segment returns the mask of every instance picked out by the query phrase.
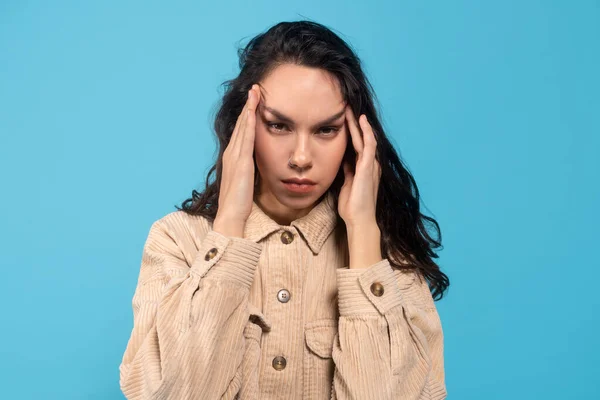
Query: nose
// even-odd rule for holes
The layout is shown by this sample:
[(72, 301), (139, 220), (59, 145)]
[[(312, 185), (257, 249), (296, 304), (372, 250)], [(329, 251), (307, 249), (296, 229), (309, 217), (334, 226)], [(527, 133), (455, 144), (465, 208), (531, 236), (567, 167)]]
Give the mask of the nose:
[(310, 155), (309, 146), (309, 140), (308, 135), (297, 135), (297, 139), (293, 150), (289, 160), (288, 165), (293, 168), (302, 170), (310, 168), (312, 165), (312, 159)]

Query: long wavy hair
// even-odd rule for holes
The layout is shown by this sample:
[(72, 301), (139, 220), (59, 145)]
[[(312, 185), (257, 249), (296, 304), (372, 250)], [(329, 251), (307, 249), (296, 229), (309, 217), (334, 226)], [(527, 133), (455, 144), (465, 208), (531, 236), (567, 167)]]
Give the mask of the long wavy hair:
[[(214, 128), (218, 141), (218, 158), (207, 174), (205, 192), (192, 191), (192, 197), (185, 200), (177, 209), (193, 215), (201, 215), (213, 222), (217, 213), (222, 171), (222, 156), (229, 142), (238, 117), (246, 101), (248, 90), (278, 66), (287, 63), (323, 69), (339, 79), (343, 97), (356, 115), (365, 114), (374, 130), (378, 144), (376, 156), (382, 170), (377, 202), (376, 219), (381, 232), (381, 251), (394, 269), (417, 270), (426, 278), (434, 300), (440, 300), (449, 285), (449, 279), (433, 260), (439, 256), (433, 251), (441, 247), (441, 231), (436, 220), (420, 213), (420, 196), (415, 180), (403, 163), (386, 135), (375, 106), (378, 102), (371, 84), (363, 72), (360, 59), (346, 42), (326, 26), (315, 22), (305, 20), (278, 23), (250, 40), (245, 47), (238, 49), (240, 73), (237, 77), (223, 83), (224, 93), (214, 121)], [(337, 201), (345, 178), (341, 167), (328, 191), (333, 193), (337, 211)], [(355, 152), (349, 139), (345, 157), (355, 170)], [(255, 161), (255, 189), (259, 187), (260, 176)], [(435, 238), (430, 235), (428, 228), (435, 230)], [(216, 178), (211, 182), (210, 177), (216, 170)]]

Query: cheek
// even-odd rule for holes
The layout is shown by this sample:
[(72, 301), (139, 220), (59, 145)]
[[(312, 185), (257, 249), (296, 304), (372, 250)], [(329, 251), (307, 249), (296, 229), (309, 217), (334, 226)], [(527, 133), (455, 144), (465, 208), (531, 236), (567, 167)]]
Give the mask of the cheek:
[(321, 155), (321, 164), (325, 172), (326, 171), (327, 175), (331, 177), (336, 175), (341, 167), (342, 167), (342, 163), (347, 146), (347, 141), (341, 137), (340, 140), (335, 143), (331, 143), (331, 145), (324, 149)]

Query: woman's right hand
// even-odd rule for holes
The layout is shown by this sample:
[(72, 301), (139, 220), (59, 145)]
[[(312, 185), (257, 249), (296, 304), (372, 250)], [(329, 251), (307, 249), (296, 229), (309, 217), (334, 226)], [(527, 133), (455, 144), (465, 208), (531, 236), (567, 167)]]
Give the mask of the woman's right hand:
[(258, 85), (254, 84), (248, 93), (247, 101), (238, 118), (229, 143), (222, 156), (222, 173), (217, 213), (213, 225), (213, 230), (228, 236), (242, 237), (246, 221), (251, 213), (254, 193), (254, 162), (253, 158), (256, 121), (256, 108), (260, 101), (260, 91)]

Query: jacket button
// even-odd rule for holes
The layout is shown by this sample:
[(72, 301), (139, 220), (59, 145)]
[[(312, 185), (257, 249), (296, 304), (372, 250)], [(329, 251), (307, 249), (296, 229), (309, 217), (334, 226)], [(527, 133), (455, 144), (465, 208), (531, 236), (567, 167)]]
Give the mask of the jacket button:
[(378, 282), (374, 282), (370, 287), (371, 292), (376, 296), (378, 297), (382, 296), (384, 292), (384, 288), (382, 284)]
[(286, 359), (282, 356), (278, 356), (273, 359), (272, 365), (274, 369), (279, 371), (283, 370), (286, 366)]
[(280, 289), (277, 295), (278, 300), (282, 303), (286, 303), (288, 302), (290, 298), (290, 294), (288, 290), (284, 289)]
[(293, 243), (294, 237), (292, 233), (288, 231), (284, 231), (281, 235), (281, 239), (282, 243), (287, 244)]
[(205, 260), (208, 261), (215, 257), (216, 256), (218, 251), (217, 248), (212, 248), (206, 253), (205, 258)]

